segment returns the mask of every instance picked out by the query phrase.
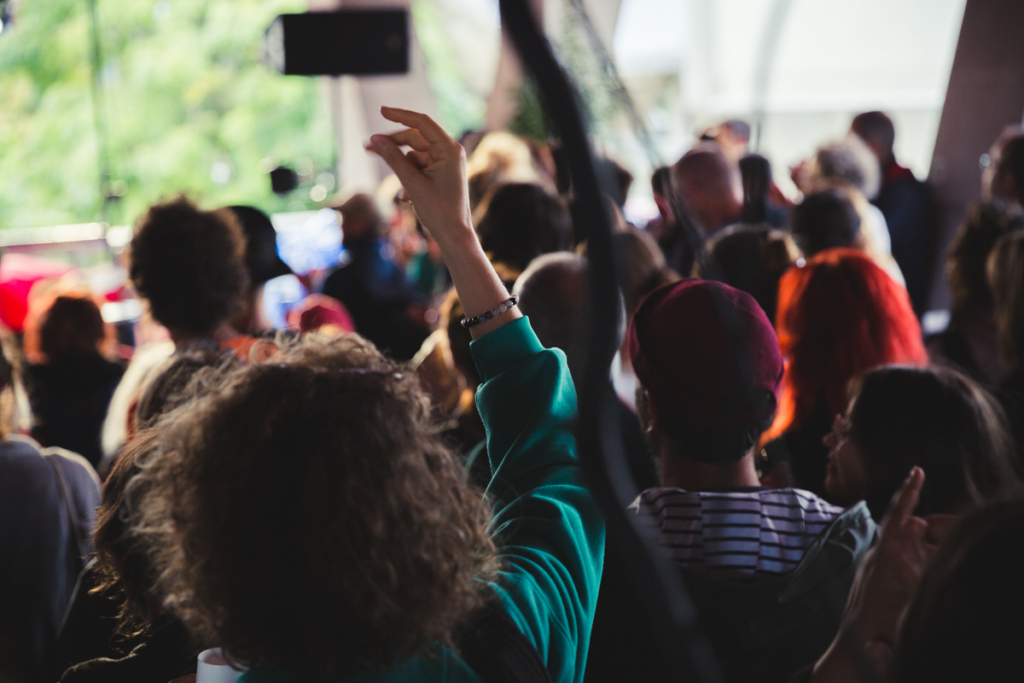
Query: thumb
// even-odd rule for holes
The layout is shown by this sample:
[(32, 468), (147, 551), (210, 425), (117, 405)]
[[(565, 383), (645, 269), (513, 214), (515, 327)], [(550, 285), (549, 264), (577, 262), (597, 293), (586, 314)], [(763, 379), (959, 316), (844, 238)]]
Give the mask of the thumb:
[(416, 178), (420, 173), (395, 143), (388, 136), (380, 134), (371, 135), (369, 148), (383, 159), (397, 176), (404, 187), (408, 187), (408, 183)]

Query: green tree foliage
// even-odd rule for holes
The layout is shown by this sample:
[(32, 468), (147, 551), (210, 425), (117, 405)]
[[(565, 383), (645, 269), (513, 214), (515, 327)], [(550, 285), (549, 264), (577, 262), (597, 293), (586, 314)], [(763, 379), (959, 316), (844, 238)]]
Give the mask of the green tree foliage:
[[(281, 76), (261, 63), (262, 33), (277, 13), (304, 11), (304, 0), (96, 0), (103, 59), (100, 73), (112, 180), (124, 181), (125, 195), (109, 207), (109, 222), (133, 222), (149, 204), (185, 191), (207, 206), (246, 202), (270, 211), (312, 207), (306, 187), (283, 199), (271, 194), (265, 159), (300, 168), (310, 178), (333, 167), (334, 141), (316, 80)], [(99, 144), (93, 109), (89, 4), (84, 0), (21, 0), (14, 24), (0, 34), (0, 229), (94, 220), (104, 215), (100, 187)], [(230, 178), (214, 178), (211, 170), (218, 162), (230, 168)]]

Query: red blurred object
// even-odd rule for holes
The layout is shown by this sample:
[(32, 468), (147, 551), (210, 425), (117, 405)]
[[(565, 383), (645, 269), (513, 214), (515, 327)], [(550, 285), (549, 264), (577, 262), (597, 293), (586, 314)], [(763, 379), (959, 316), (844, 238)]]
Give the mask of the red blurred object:
[(355, 332), (354, 323), (347, 309), (339, 302), (332, 298), (315, 294), (309, 296), (290, 310), (287, 316), (287, 321), (290, 327), (297, 328), (303, 333), (314, 331), (320, 331), (324, 328), (330, 328), (324, 331), (346, 333)]
[(31, 288), (41, 280), (59, 278), (74, 270), (73, 266), (59, 261), (21, 253), (12, 252), (4, 254), (0, 260), (0, 321), (13, 331), (20, 333), (24, 331), (25, 318), (28, 310), (28, 301)]

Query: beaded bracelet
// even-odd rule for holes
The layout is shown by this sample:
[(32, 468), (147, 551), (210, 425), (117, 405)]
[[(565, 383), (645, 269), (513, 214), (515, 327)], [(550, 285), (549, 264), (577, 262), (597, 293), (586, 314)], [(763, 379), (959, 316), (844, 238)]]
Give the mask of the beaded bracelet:
[(518, 304), (519, 298), (517, 295), (512, 295), (510, 298), (504, 301), (495, 308), (480, 315), (464, 319), (461, 322), (462, 326), (467, 329), (493, 318), (510, 309)]

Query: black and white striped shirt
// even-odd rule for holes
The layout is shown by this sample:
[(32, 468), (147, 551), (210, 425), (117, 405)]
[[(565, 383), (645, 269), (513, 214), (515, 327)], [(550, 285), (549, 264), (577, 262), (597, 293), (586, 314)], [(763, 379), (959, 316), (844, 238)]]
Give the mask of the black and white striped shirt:
[(629, 508), (659, 530), (660, 544), (675, 562), (686, 569), (730, 580), (757, 581), (788, 573), (796, 567), (813, 541), (843, 510), (806, 491), (797, 489), (749, 489), (691, 492), (673, 488), (654, 488), (643, 492)]

